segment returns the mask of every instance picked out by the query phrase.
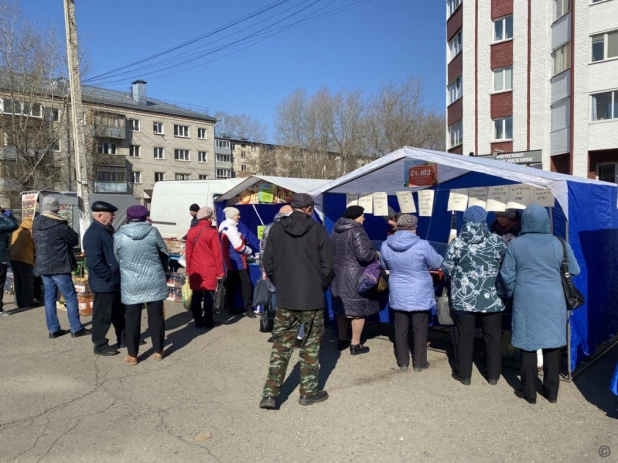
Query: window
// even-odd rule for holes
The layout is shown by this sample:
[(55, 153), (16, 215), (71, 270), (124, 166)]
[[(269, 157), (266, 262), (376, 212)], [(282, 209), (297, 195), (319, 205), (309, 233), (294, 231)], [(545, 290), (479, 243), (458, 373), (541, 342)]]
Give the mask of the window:
[(60, 152), (61, 150), (61, 145), (60, 140), (53, 140), (52, 142), (51, 140), (52, 150), (56, 152)]
[(205, 151), (202, 151), (198, 152), (198, 162), (205, 163), (209, 162), (208, 161), (208, 153)]
[(191, 151), (187, 150), (176, 149), (175, 151), (174, 149), (174, 159), (176, 160), (189, 161), (190, 159), (190, 152)]
[(131, 157), (140, 157), (140, 146), (136, 145), (132, 145), (130, 146), (129, 155)]
[(554, 72), (553, 75), (557, 75), (563, 72), (571, 67), (571, 46), (570, 42), (568, 42), (559, 48), (558, 48), (552, 53), (553, 59)]
[(494, 42), (498, 42), (508, 40), (513, 38), (513, 16), (511, 15), (495, 20), (494, 21)]
[(178, 137), (183, 137), (187, 138), (190, 136), (189, 133), (189, 127), (187, 126), (174, 125), (174, 135)]
[(618, 119), (618, 90), (616, 91), (605, 92), (592, 95), (592, 102), (591, 106), (592, 110), (592, 121), (601, 121), (605, 120)]
[(447, 0), (447, 18), (451, 16), (457, 9), (462, 2), (462, 0)]
[(130, 183), (135, 184), (141, 184), (141, 172), (130, 172)]
[(616, 164), (597, 164), (597, 170), (596, 175), (598, 180), (614, 183), (618, 183), (617, 180), (617, 173)]
[(551, 106), (551, 131), (553, 132), (565, 129), (570, 126), (570, 98), (566, 98), (558, 102), (557, 102)]
[(59, 109), (53, 108), (44, 108), (44, 116), (45, 120), (52, 122), (59, 122), (60, 120), (60, 113)]
[(140, 130), (140, 121), (135, 119), (128, 119), (129, 125), (129, 130), (132, 131), (139, 132)]
[(207, 139), (207, 130), (204, 128), (198, 128), (198, 138), (201, 139)]
[(175, 180), (190, 180), (191, 178), (191, 174), (180, 173), (176, 173), (175, 176)]
[(255, 153), (257, 151), (257, 147), (254, 145), (252, 145), (251, 148), (251, 153)]
[(570, 0), (554, 0), (554, 20), (557, 20), (570, 11)]
[(459, 145), (463, 143), (463, 126), (461, 120), (448, 127), (449, 139), (449, 149)]
[(231, 162), (231, 155), (217, 154), (216, 155), (216, 161), (219, 162)]
[(229, 169), (216, 169), (216, 175), (218, 179), (225, 178), (231, 178), (231, 170)]
[(15, 100), (5, 99), (7, 100), (0, 100), (3, 104), (3, 112), (7, 114), (12, 114), (36, 117), (39, 118), (43, 118), (43, 108), (41, 104), (37, 103), (22, 102)]
[(241, 167), (241, 171), (243, 171), (243, 172), (247, 170), (247, 166), (244, 164), (242, 164)]
[(247, 158), (247, 154), (246, 151), (242, 150), (241, 153), (241, 157), (242, 159), (246, 159)]
[(449, 105), (461, 98), (462, 94), (462, 76), (460, 76), (449, 85), (448, 86), (448, 103)]
[(105, 154), (116, 154), (116, 144), (114, 143), (99, 143), (98, 146), (98, 153)]
[(206, 180), (208, 179), (208, 175), (200, 174), (199, 176), (199, 180)]
[(512, 72), (512, 66), (503, 68), (497, 69), (493, 71), (493, 90), (497, 92), (498, 91), (505, 91), (513, 89)]
[(164, 126), (162, 122), (154, 122), (153, 125), (153, 133), (156, 134), (160, 134), (160, 135), (164, 134)]
[(101, 182), (116, 183), (122, 183), (126, 182), (126, 171), (124, 167), (113, 167), (109, 166), (111, 167), (99, 168), (97, 171), (97, 181)]
[(462, 33), (460, 30), (460, 32), (456, 34), (456, 35), (448, 44), (449, 60), (452, 60), (454, 58), (461, 52), (462, 48)]
[(154, 150), (154, 159), (164, 159), (164, 148), (160, 147), (155, 147)]
[(230, 142), (227, 140), (216, 140), (216, 147), (220, 148), (224, 148), (229, 149), (230, 147)]
[(154, 177), (154, 179), (155, 183), (160, 181), (164, 181), (164, 173), (162, 172), (155, 172)]
[(596, 62), (618, 57), (618, 30), (610, 32), (591, 36), (591, 61)]
[(494, 122), (494, 141), (512, 140), (513, 134), (512, 116), (508, 116), (510, 117), (495, 119)]

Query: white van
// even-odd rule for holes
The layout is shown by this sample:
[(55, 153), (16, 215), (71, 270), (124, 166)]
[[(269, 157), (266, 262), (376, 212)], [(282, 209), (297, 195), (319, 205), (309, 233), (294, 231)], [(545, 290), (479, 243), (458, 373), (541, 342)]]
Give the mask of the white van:
[(191, 220), (189, 213), (189, 207), (196, 202), (200, 207), (209, 206), (214, 209), (214, 201), (219, 197), (242, 182), (246, 178), (230, 178), (232, 179), (210, 180), (162, 181), (155, 183), (151, 202), (150, 217), (153, 225), (157, 227), (164, 238), (180, 238), (186, 235), (189, 229)]

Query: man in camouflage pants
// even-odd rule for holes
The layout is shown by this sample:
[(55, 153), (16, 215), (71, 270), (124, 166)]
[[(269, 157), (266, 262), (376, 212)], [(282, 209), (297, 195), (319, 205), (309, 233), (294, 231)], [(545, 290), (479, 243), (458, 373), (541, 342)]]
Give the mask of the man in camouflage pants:
[(291, 202), (294, 211), (290, 216), (281, 218), (270, 230), (264, 252), (264, 270), (269, 280), (275, 285), (277, 294), (277, 308), (273, 332), (273, 344), (268, 375), (264, 388), (260, 407), (266, 409), (276, 409), (276, 399), (279, 395), (300, 326), (304, 328), (305, 335), (300, 348), (300, 405), (310, 405), (328, 400), (327, 391), (318, 391), (319, 363), (320, 346), (324, 330), (324, 311), (325, 303), (324, 292), (328, 287), (333, 277), (333, 261), (330, 241), (326, 229), (312, 219), (314, 202), (309, 194), (295, 194)]

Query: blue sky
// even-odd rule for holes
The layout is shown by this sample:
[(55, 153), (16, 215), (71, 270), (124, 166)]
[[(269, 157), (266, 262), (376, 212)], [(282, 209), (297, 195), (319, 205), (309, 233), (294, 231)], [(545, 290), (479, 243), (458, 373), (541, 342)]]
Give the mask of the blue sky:
[[(409, 75), (419, 76), (424, 80), (427, 105), (443, 110), (445, 102), (445, 2), (441, 0), (373, 0), (360, 6), (282, 33), (237, 53), (201, 67), (158, 79), (138, 75), (119, 76), (127, 81), (102, 86), (127, 91), (133, 77), (142, 77), (148, 81), (148, 94), (154, 98), (207, 107), (213, 113), (220, 110), (232, 113), (245, 112), (267, 124), (271, 131), (276, 104), (300, 86), (310, 93), (327, 84), (332, 90), (358, 88), (371, 94), (385, 81), (401, 82)], [(228, 0), (221, 2), (198, 0), (132, 0), (107, 0), (103, 1), (77, 0), (76, 5), (78, 28), (93, 67), (90, 76), (106, 72), (166, 49), (218, 27), (272, 2), (274, 0)], [(61, 0), (20, 0), (20, 4), (27, 15), (41, 25), (49, 23), (59, 28), (59, 33), (64, 36), (64, 21)], [(348, 4), (355, 0), (320, 0), (312, 9), (334, 2), (328, 9)], [(302, 0), (294, 0), (278, 11)], [(227, 52), (202, 59), (211, 59)]]

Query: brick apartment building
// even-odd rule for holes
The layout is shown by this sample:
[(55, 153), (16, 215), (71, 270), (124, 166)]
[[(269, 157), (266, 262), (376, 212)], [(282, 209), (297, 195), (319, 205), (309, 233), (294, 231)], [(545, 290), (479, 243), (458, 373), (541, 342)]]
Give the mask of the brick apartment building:
[(607, 181), (616, 182), (618, 174), (618, 0), (447, 0), (447, 146), (449, 152), (467, 155), (490, 155), (522, 152), (544, 169)]

